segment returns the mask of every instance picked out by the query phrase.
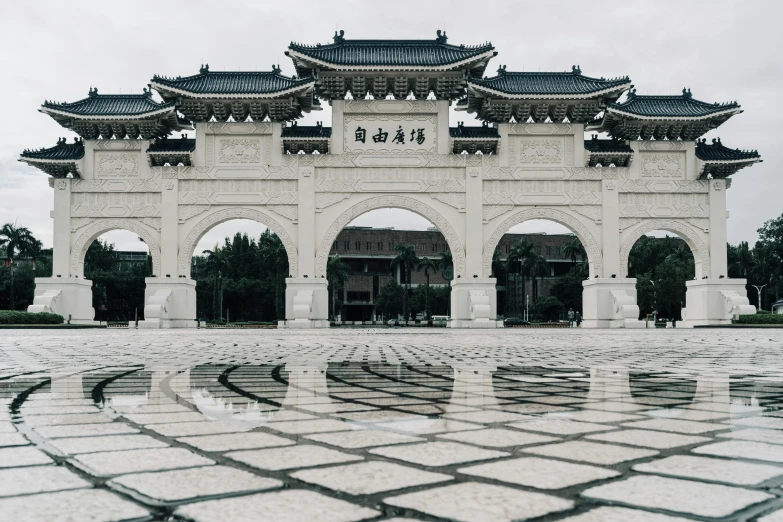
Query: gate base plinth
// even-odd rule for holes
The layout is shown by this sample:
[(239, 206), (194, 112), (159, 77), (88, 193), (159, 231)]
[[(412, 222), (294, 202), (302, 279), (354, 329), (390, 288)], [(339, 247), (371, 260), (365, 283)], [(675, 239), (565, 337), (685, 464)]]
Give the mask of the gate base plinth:
[(597, 278), (583, 281), (583, 316), (582, 327), (587, 328), (645, 328), (644, 322), (639, 320), (639, 309), (637, 302), (636, 278)]
[(286, 278), (286, 285), (285, 303), (286, 311), (286, 321), (277, 323), (279, 328), (298, 329), (328, 328), (330, 324), (328, 318), (328, 298), (327, 281), (324, 277), (320, 279), (298, 278)]
[(70, 315), (70, 324), (98, 324), (94, 319), (94, 309), (92, 305), (92, 281), (84, 279), (51, 277), (49, 278), (35, 278), (34, 303), (28, 307), (27, 311), (33, 313), (47, 312), (62, 315), (67, 324)]
[(747, 295), (745, 279), (713, 279), (686, 281), (686, 306), (682, 311), (682, 327), (689, 327), (707, 325), (730, 324), (733, 317), (737, 315), (751, 315), (756, 313), (756, 308), (750, 304)]
[(503, 327), (503, 322), (497, 320), (496, 278), (474, 278), (472, 279), (456, 279), (451, 282), (451, 320), (448, 325), (451, 328), (491, 329)]
[(173, 328), (197, 328), (196, 315), (196, 280), (181, 278), (174, 279), (168, 278), (145, 278), (145, 295), (144, 320), (139, 321), (139, 328), (150, 329)]

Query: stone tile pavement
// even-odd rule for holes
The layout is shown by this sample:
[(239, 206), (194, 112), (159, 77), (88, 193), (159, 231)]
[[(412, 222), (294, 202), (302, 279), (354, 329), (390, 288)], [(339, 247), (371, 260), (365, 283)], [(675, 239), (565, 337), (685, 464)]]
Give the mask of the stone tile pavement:
[(772, 522), (783, 519), (783, 336), (767, 331), (680, 330), (674, 331), (534, 331), (466, 332), (406, 330), (332, 330), (324, 332), (232, 331), (145, 332), (132, 330), (49, 333), (16, 331), (0, 340), (0, 518), (10, 520), (280, 520), (284, 521), (423, 520), (565, 520), (580, 522), (708, 520)]

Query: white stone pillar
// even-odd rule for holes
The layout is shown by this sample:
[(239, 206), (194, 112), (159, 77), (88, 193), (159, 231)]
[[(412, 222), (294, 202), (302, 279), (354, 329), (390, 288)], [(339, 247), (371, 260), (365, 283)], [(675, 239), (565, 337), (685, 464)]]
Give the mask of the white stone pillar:
[(610, 278), (613, 275), (620, 277), (627, 274), (620, 274), (620, 248), (619, 193), (617, 180), (611, 179), (605, 179), (602, 183), (602, 221), (601, 225), (602, 245), (602, 273), (598, 276)]
[(332, 132), (330, 142), (330, 150), (331, 154), (342, 154), (344, 151), (344, 133), (343, 129), (344, 125), (344, 116), (345, 100), (334, 100), (331, 102), (332, 106)]
[(53, 252), (52, 277), (66, 278), (71, 276), (70, 258), (71, 254), (71, 179), (50, 179), (50, 184), (54, 189), (54, 197), (52, 217), (53, 221)]
[(449, 100), (437, 100), (436, 103), (438, 123), (437, 121), (438, 135), (437, 153), (442, 155), (451, 154), (449, 128)]
[(727, 222), (726, 199), (726, 182), (723, 180), (715, 180), (710, 182), (709, 193), (709, 241), (710, 263), (710, 274), (704, 274), (711, 278), (728, 277), (727, 264)]
[(583, 281), (583, 319), (582, 326), (586, 328), (644, 328), (644, 323), (638, 320), (639, 312), (637, 301), (636, 278), (595, 278)]
[(162, 279), (169, 278), (176, 278), (180, 275), (186, 275), (178, 273), (178, 246), (179, 242), (178, 203), (178, 168), (163, 168), (161, 203), (161, 231), (160, 238), (161, 258), (160, 273), (156, 276)]

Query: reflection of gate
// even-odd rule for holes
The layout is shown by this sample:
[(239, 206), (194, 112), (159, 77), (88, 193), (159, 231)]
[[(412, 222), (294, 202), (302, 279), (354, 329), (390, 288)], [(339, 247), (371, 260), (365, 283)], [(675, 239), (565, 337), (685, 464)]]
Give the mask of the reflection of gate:
[[(440, 31), (435, 39), (411, 42), (346, 40), (341, 31), (330, 45), (288, 47), (299, 77), (284, 77), (278, 68), (265, 72), (212, 72), (206, 65), (194, 76), (174, 78), (154, 77), (151, 85), (164, 101), (156, 101), (149, 92), (137, 95), (103, 95), (91, 89), (88, 97), (74, 104), (45, 103), (41, 110), (85, 138), (71, 145), (62, 140), (52, 149), (24, 152), (21, 159), (54, 176), (54, 274), (37, 280), (35, 311), (50, 310), (73, 316), (73, 322), (91, 322), (90, 282), (83, 279), (82, 254), (104, 221), (140, 234), (151, 250), (155, 276), (146, 280), (145, 327), (195, 326), (195, 290), (189, 264), (197, 242), (209, 228), (229, 219), (253, 219), (269, 227), (284, 243), (291, 267), (286, 283), (286, 319), (281, 328), (328, 327), (326, 266), (334, 239), (351, 220), (376, 208), (410, 209), (434, 224), (445, 237), (452, 255), (450, 327), (498, 328), (496, 280), (490, 276), (493, 251), (510, 227), (531, 219), (546, 219), (569, 227), (586, 249), (589, 267), (583, 298), (584, 327), (638, 327), (635, 280), (627, 277), (626, 253), (639, 235), (658, 228), (677, 231), (693, 248), (702, 279), (688, 283), (687, 324), (725, 323), (733, 313), (749, 313), (743, 280), (726, 280), (726, 177), (760, 159), (757, 153), (728, 149), (717, 141), (710, 145), (696, 139), (742, 110), (737, 104), (709, 104), (693, 99), (691, 93), (663, 97), (629, 94), (623, 103), (616, 103), (632, 86), (628, 77), (610, 79), (585, 77), (577, 66), (565, 73), (507, 72), (503, 66), (493, 78), (485, 75), (489, 60), (496, 54), (493, 45), (455, 46)], [(332, 126), (287, 125), (320, 105), (319, 98), (332, 105)], [(484, 125), (448, 127), (451, 104), (482, 119)], [(196, 136), (169, 140), (166, 136), (193, 123)], [(584, 139), (585, 129), (608, 133), (612, 140)], [(367, 320), (367, 305), (357, 305), (349, 312)]]

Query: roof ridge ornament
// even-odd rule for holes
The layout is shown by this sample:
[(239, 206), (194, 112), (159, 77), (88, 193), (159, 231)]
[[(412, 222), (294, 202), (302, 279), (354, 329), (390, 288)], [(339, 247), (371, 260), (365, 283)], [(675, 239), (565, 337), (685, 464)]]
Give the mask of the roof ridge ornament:
[(627, 96), (628, 99), (632, 99), (636, 97), (636, 89), (634, 85), (631, 85), (631, 88)]
[(272, 73), (276, 74), (280, 74), (281, 70), (279, 64), (277, 65), (272, 64)]
[(505, 75), (506, 73), (506, 65), (501, 65), (497, 70), (497, 74), (500, 75)]
[(88, 96), (91, 98), (99, 96), (98, 95), (98, 89), (96, 86), (95, 88), (91, 87), (90, 88), (88, 92)]
[(581, 69), (580, 65), (572, 65), (572, 73), (576, 75), (581, 75)]
[(446, 31), (441, 31), (439, 28), (436, 32), (436, 42), (442, 44), (443, 44), (447, 43), (448, 37), (447, 39)]
[(688, 99), (692, 98), (691, 90), (688, 88), (683, 88), (682, 93), (683, 98), (687, 98)]
[(202, 64), (199, 70), (199, 73), (202, 74), (207, 74), (209, 71), (209, 65), (208, 63), (206, 64)]
[(335, 31), (335, 34), (333, 38), (334, 43), (344, 43), (345, 41), (344, 34), (345, 34), (344, 30), (340, 30), (338, 35), (338, 31)]

